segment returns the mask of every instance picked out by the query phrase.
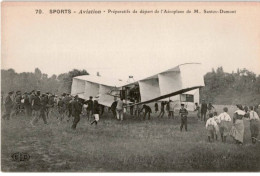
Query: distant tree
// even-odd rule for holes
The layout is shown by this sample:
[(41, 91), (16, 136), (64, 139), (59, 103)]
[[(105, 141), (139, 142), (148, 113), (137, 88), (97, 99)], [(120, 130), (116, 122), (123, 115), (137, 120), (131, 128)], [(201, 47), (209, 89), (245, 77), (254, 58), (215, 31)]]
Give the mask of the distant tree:
[(89, 75), (89, 74), (84, 68), (83, 70), (73, 69), (74, 70), (67, 72), (69, 73), (59, 75), (58, 78), (61, 82), (62, 80), (62, 88), (60, 88), (60, 90), (63, 89), (64, 92), (69, 93), (71, 92), (71, 88), (72, 82), (73, 77), (84, 75)]

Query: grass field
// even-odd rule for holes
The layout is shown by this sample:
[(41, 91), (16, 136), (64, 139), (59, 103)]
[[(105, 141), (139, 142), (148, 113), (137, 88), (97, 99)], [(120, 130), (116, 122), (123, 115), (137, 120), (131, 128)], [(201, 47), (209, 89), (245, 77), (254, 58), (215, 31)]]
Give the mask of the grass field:
[[(133, 119), (129, 116), (122, 122), (111, 118), (110, 114), (104, 114), (97, 126), (91, 126), (86, 119), (81, 119), (75, 132), (70, 129), (71, 123), (65, 122), (59, 125), (54, 117), (48, 119), (49, 125), (45, 125), (40, 120), (36, 128), (31, 127), (29, 123), (30, 118), (23, 116), (19, 116), (9, 121), (2, 121), (2, 155), (1, 159), (2, 171), (23, 172), (23, 171), (54, 172), (64, 171), (69, 172), (125, 172), (129, 171), (134, 172), (161, 172), (165, 171), (169, 172), (228, 171), (260, 171), (260, 144), (251, 145), (249, 122), (245, 120), (245, 129), (244, 146), (236, 146), (232, 138), (228, 137), (226, 145), (218, 141), (211, 143), (207, 142), (206, 130), (203, 122), (198, 121), (195, 114), (191, 113), (188, 120), (188, 132), (180, 132), (179, 128), (180, 124), (180, 120), (167, 119), (166, 115), (163, 119), (157, 119), (154, 114), (151, 121), (144, 121)], [(24, 152), (30, 154), (30, 160), (21, 162), (13, 161), (11, 155), (16, 152)]]

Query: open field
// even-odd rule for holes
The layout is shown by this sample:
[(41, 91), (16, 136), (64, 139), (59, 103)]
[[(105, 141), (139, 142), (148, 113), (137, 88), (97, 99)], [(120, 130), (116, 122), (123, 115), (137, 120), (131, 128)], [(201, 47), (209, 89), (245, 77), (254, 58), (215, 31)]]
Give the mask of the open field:
[[(179, 128), (180, 124), (180, 120), (167, 119), (166, 115), (163, 119), (157, 119), (154, 114), (151, 121), (144, 121), (133, 119), (129, 116), (125, 120), (121, 122), (111, 118), (111, 114), (104, 114), (97, 126), (91, 126), (86, 119), (81, 119), (75, 132), (70, 129), (71, 123), (64, 122), (58, 125), (54, 117), (51, 118), (48, 125), (44, 125), (40, 120), (36, 128), (31, 127), (29, 123), (29, 118), (23, 115), (15, 118), (9, 121), (2, 121), (2, 171), (48, 171), (57, 172), (61, 171), (96, 172), (137, 171), (142, 172), (147, 171), (152, 172), (165, 171), (169, 172), (198, 171), (260, 171), (260, 144), (252, 145), (250, 137), (249, 122), (245, 120), (245, 139), (243, 147), (235, 145), (232, 138), (228, 136), (226, 144), (222, 144), (219, 140), (212, 143), (207, 142), (206, 130), (203, 122), (198, 121), (195, 114), (191, 113), (188, 120), (188, 132), (180, 132)], [(16, 152), (24, 152), (30, 155), (30, 161), (17, 162), (12, 160), (11, 155)]]

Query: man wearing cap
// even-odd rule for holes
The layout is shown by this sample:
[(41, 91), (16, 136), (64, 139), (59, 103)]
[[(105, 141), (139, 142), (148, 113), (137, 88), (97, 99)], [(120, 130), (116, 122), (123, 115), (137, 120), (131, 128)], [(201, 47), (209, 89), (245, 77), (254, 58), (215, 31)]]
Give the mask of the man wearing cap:
[(13, 105), (13, 101), (12, 101), (11, 97), (13, 93), (13, 91), (9, 92), (5, 100), (5, 114), (1, 117), (4, 119), (5, 119), (9, 120), (10, 118), (11, 113)]
[(90, 96), (88, 101), (87, 102), (88, 107), (87, 108), (87, 118), (90, 119), (91, 119), (93, 112), (93, 99), (92, 101), (93, 97), (91, 96)]
[(204, 99), (202, 99), (201, 110), (201, 122), (203, 119), (205, 123), (206, 121), (206, 114), (208, 109), (207, 104), (206, 104)]
[(72, 103), (72, 116), (74, 117), (73, 124), (71, 128), (74, 130), (75, 130), (77, 125), (80, 120), (80, 116), (82, 108), (81, 103), (80, 103), (77, 95), (76, 95), (73, 102)]

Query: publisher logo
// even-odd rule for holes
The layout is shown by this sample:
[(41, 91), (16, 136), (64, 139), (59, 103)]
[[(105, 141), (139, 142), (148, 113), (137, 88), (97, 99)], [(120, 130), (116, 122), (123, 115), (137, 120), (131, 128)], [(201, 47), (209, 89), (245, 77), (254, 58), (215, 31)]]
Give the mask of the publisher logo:
[(19, 162), (24, 161), (28, 161), (30, 159), (30, 155), (28, 153), (16, 152), (17, 153), (13, 153), (12, 156), (11, 155), (13, 161)]

